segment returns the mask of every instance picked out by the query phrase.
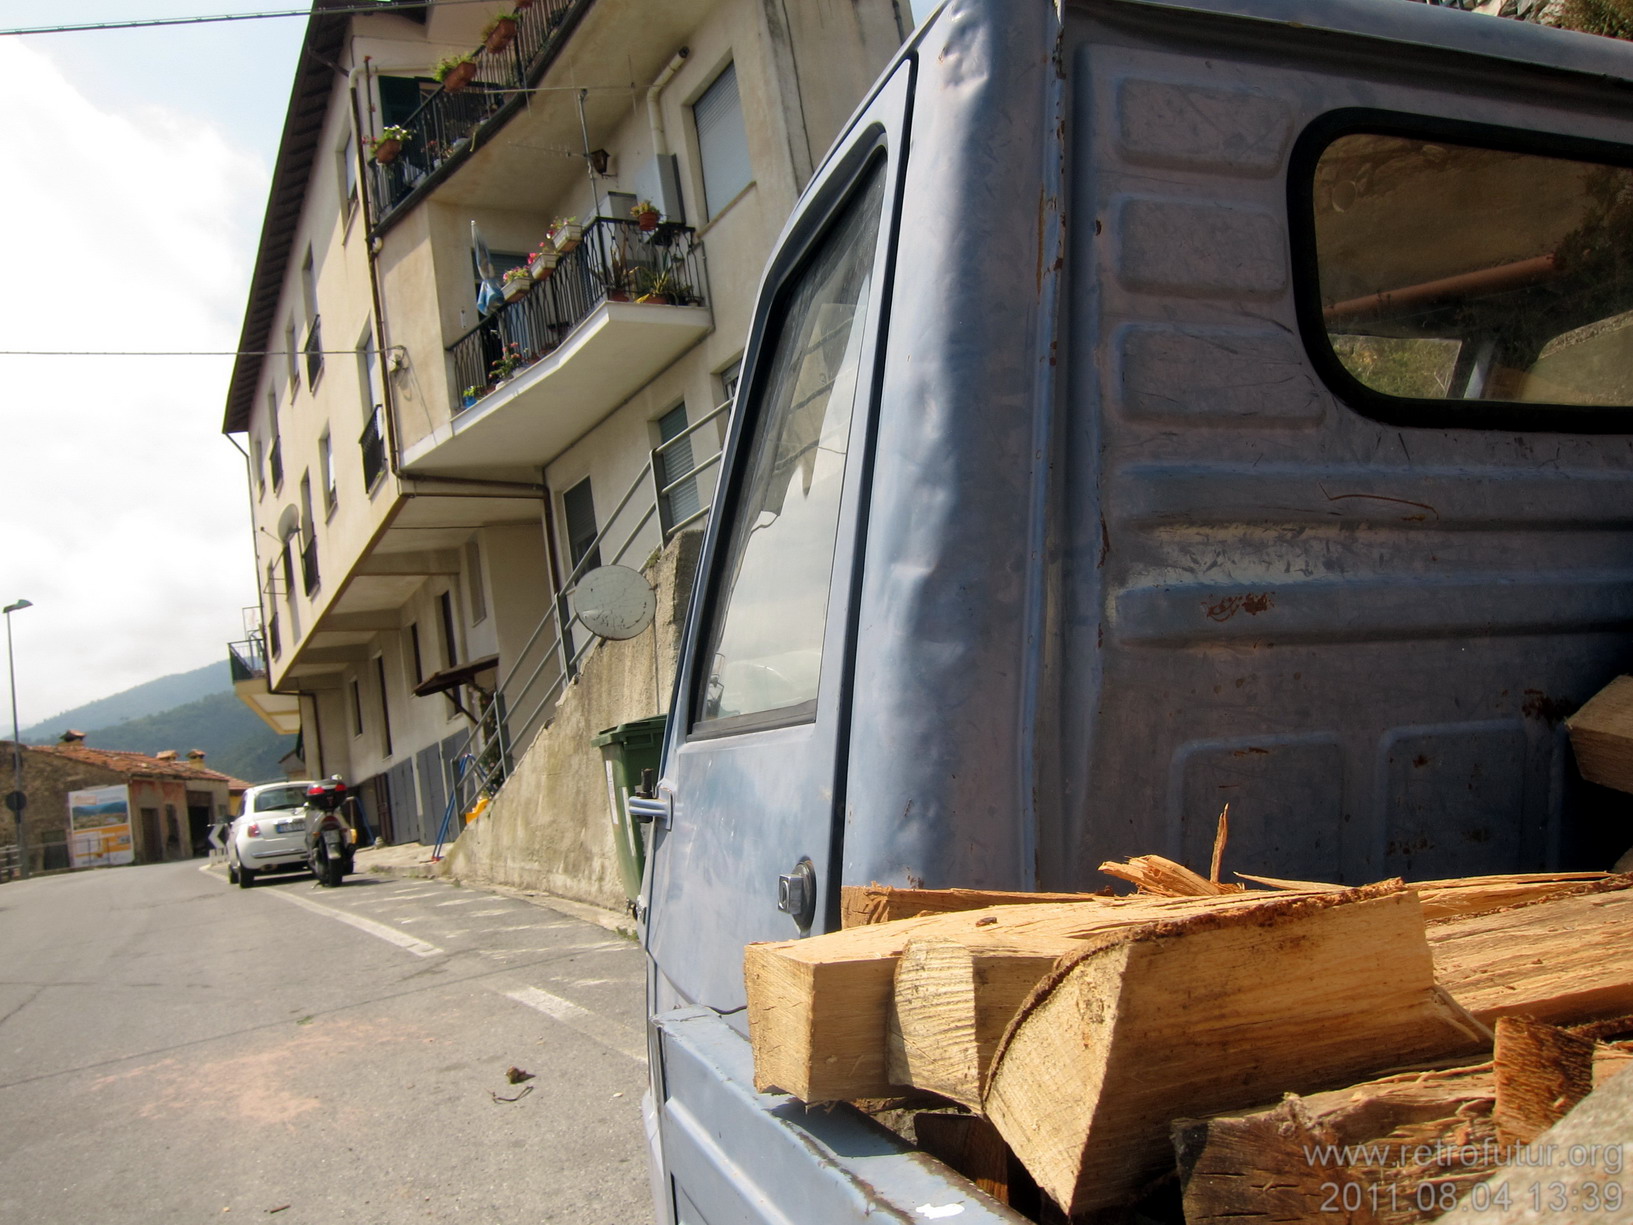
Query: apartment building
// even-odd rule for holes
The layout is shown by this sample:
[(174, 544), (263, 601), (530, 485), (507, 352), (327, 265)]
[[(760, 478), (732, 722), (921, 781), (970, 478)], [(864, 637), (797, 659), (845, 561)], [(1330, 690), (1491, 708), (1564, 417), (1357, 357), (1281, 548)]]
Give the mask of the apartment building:
[[(900, 0), (668, 0), (535, 0), (527, 4), (384, 3), (365, 13), (339, 0), (314, 4), (287, 113), (223, 427), (246, 451), (260, 592), (253, 631), (232, 647), (240, 695), (284, 731), (299, 722), (304, 771), (341, 774), (361, 788), (372, 819), (392, 841), (435, 838), (453, 787), (502, 779), (535, 743), (595, 783), (601, 758), (587, 743), (542, 744), (565, 691), (594, 679), (585, 669), (597, 643), (574, 615), (577, 580), (604, 563), (675, 575), (659, 563), (705, 517), (761, 266), (804, 182), (911, 24)], [(658, 675), (608, 721), (652, 715), (667, 700), (668, 676)], [(605, 820), (602, 811), (552, 819)]]

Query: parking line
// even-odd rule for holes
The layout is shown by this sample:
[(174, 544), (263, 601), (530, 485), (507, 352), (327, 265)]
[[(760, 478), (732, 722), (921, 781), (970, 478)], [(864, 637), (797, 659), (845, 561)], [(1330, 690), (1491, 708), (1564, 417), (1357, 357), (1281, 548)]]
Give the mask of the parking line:
[(422, 957), (430, 957), (444, 954), (445, 950), (371, 919), (316, 902), (285, 890), (279, 890), (273, 895), (290, 903), (340, 921)]
[(534, 987), (525, 987), (503, 993), (510, 999), (541, 1012), (599, 1043), (638, 1062), (645, 1062), (647, 1055), (644, 1043), (637, 1043), (617, 1031), (620, 1027), (595, 1013), (563, 998)]

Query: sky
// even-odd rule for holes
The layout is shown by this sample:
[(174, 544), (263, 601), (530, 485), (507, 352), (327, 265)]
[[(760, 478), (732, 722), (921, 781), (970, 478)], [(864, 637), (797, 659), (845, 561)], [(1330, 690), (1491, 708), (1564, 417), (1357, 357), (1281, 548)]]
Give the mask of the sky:
[[(0, 37), (0, 107), (8, 140), (0, 196), (0, 607), (27, 598), (33, 606), (11, 614), (17, 717), (23, 727), (148, 680), (223, 659), (227, 642), (244, 637), (243, 609), (257, 602), (244, 459), (221, 431), (231, 357), (28, 356), (93, 351), (232, 351), (238, 339), (269, 183), (305, 19), (301, 16), (187, 26)], [(297, 0), (0, 0), (0, 31), (57, 24), (299, 9)], [(932, 0), (913, 0), (921, 16)]]
[[(243, 459), (220, 431), (231, 358), (17, 356), (25, 350), (232, 350), (236, 344), (304, 16), (189, 27), (0, 37), (0, 105), (8, 140), (0, 204), (0, 605), (28, 598), (34, 606), (11, 614), (18, 717), (22, 727), (147, 680), (225, 658), (226, 642), (243, 637), (242, 609), (256, 599)], [(301, 7), (297, 1), (160, 0), (2, 0), (0, 28)]]

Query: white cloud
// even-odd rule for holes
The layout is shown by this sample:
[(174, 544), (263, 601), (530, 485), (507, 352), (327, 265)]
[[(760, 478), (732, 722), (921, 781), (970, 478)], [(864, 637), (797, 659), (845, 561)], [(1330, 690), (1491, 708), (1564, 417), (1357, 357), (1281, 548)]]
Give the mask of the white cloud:
[[(217, 659), (240, 628), (239, 608), (255, 599), (242, 462), (219, 431), (231, 358), (0, 357), (0, 603), (26, 596), (37, 606), (14, 615), (19, 711), (24, 724), (148, 679)], [(8, 117), (7, 185), (0, 197), (0, 350), (231, 350), (236, 343), (268, 179), (256, 152), (236, 148), (213, 122), (166, 108), (99, 109), (46, 57), (16, 40), (0, 40), (0, 107)]]

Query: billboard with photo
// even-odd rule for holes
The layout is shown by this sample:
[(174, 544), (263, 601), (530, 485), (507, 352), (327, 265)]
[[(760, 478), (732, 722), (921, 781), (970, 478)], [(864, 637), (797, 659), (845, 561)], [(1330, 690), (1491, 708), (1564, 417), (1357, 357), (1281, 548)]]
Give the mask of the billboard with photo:
[(69, 792), (68, 799), (70, 826), (69, 846), (71, 866), (75, 868), (129, 864), (135, 860), (130, 814), (128, 786), (118, 785)]

